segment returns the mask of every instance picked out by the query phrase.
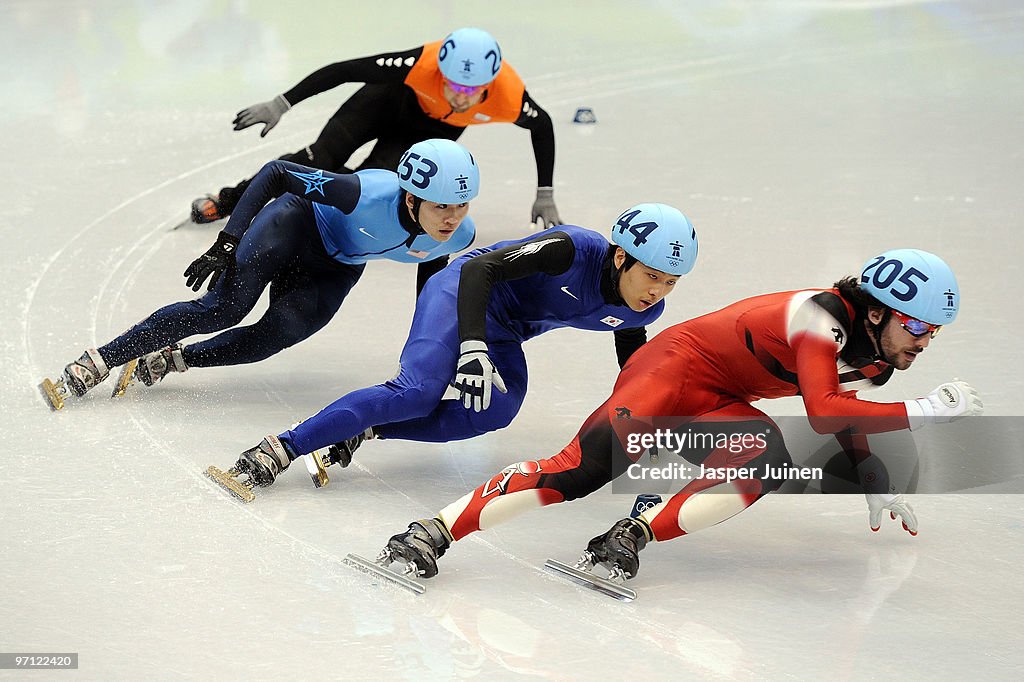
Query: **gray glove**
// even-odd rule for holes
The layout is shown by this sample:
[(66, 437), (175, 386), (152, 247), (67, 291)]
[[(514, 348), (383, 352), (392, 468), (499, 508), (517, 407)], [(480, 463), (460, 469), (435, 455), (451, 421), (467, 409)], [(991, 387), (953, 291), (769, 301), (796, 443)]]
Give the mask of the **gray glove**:
[(540, 223), (539, 229), (544, 229), (563, 224), (558, 215), (558, 212), (553, 199), (553, 188), (549, 187), (538, 187), (536, 198), (531, 210), (532, 220), (534, 224)]
[(282, 94), (269, 101), (253, 105), (239, 112), (233, 122), (234, 130), (238, 131), (259, 123), (263, 123), (264, 127), (259, 136), (265, 137), (268, 132), (276, 126), (282, 115), (292, 107)]

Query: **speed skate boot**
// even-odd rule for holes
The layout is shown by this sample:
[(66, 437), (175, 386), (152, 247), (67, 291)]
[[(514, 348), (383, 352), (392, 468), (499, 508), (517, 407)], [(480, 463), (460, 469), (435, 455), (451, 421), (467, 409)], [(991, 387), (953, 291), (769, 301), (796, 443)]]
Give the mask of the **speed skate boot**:
[(583, 556), (593, 565), (602, 564), (609, 570), (611, 578), (623, 578), (630, 579), (636, 576), (639, 568), (639, 559), (638, 554), (646, 545), (649, 540), (653, 538), (653, 534), (642, 520), (631, 518), (619, 520), (607, 533), (591, 539)]
[(109, 370), (104, 360), (96, 349), (87, 349), (77, 360), (67, 365), (64, 370), (61, 378), (54, 382), (47, 378), (40, 383), (40, 388), (54, 410), (62, 409), (65, 399), (70, 395), (80, 397), (106, 379), (109, 375)]
[(207, 194), (203, 197), (198, 198), (193, 201), (191, 207), (191, 218), (193, 223), (200, 224), (205, 224), (214, 222), (222, 219), (228, 216), (231, 210), (225, 210), (221, 203), (218, 195)]
[(135, 369), (135, 378), (147, 386), (151, 386), (160, 381), (168, 374), (172, 372), (185, 372), (188, 368), (183, 357), (183, 346), (179, 343), (141, 357)]
[(251, 181), (246, 180), (233, 187), (222, 188), (218, 194), (208, 194), (193, 201), (191, 208), (191, 221), (197, 224), (205, 224), (214, 222), (228, 217), (236, 206), (241, 196)]
[(406, 564), (406, 573), (429, 579), (438, 574), (437, 559), (443, 555), (454, 539), (441, 520), (435, 519), (424, 519), (412, 522), (406, 532), (392, 536), (378, 558), (377, 563), (385, 566), (392, 562), (402, 562)]
[(350, 438), (330, 446), (324, 458), (324, 465), (329, 466), (335, 464), (339, 464), (343, 468), (347, 467), (351, 462), (354, 453), (365, 440), (373, 440), (375, 437), (372, 427), (365, 430), (365, 431)]
[(366, 440), (373, 440), (375, 436), (372, 427), (353, 437), (327, 447), (319, 449), (311, 453), (309, 457), (304, 458), (311, 478), (316, 487), (323, 487), (329, 483), (329, 478), (326, 471), (327, 467), (337, 464), (344, 468), (350, 464), (355, 450)]
[[(288, 468), (291, 459), (285, 446), (276, 435), (268, 435), (256, 446), (242, 453), (232, 468), (225, 472), (211, 465), (205, 474), (226, 490), (244, 502), (251, 502), (256, 498), (251, 489), (258, 487), (267, 487), (273, 484), (279, 474)], [(242, 475), (247, 476), (246, 480), (239, 479)]]
[(106, 379), (109, 375), (109, 370), (104, 361), (96, 349), (87, 349), (79, 359), (67, 365), (64, 370), (64, 379), (66, 384), (75, 395), (80, 397)]
[(284, 444), (274, 435), (268, 435), (256, 446), (242, 453), (236, 463), (235, 468), (248, 476), (255, 486), (268, 487), (273, 484), (279, 474), (288, 468), (291, 459)]

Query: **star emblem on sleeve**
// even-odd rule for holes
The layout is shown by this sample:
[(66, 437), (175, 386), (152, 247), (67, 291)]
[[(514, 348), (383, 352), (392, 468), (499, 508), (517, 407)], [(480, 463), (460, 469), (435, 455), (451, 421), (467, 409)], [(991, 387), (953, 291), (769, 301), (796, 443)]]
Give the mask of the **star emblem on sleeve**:
[(305, 194), (309, 194), (315, 191), (324, 196), (323, 186), (327, 183), (335, 179), (331, 177), (325, 177), (322, 170), (317, 170), (311, 173), (304, 173), (287, 170), (288, 173), (300, 179), (305, 185)]

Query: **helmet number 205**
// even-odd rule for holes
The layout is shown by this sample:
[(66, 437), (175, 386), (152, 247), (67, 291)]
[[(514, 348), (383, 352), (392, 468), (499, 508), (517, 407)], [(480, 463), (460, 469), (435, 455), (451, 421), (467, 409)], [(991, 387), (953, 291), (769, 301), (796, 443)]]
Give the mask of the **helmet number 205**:
[[(426, 189), (430, 183), (430, 179), (438, 173), (438, 167), (435, 162), (411, 151), (407, 151), (400, 160), (398, 174), (401, 180), (410, 182), (415, 187), (421, 189)], [(410, 180), (415, 172), (416, 177)], [(414, 167), (414, 162), (418, 162)]]
[[(918, 284), (913, 278), (918, 278), (923, 285), (930, 278), (914, 267), (907, 267), (899, 259), (886, 259), (882, 256), (878, 256), (865, 268), (861, 276), (861, 282), (870, 282), (879, 290), (889, 289), (892, 296), (901, 301), (907, 302), (913, 300), (919, 291)], [(901, 283), (905, 288), (899, 287)]]
[(638, 247), (647, 242), (647, 238), (658, 228), (658, 224), (654, 222), (645, 222), (634, 224), (630, 223), (640, 214), (641, 210), (633, 210), (625, 213), (617, 220), (616, 227), (620, 234), (624, 234), (628, 231), (633, 237), (634, 246)]

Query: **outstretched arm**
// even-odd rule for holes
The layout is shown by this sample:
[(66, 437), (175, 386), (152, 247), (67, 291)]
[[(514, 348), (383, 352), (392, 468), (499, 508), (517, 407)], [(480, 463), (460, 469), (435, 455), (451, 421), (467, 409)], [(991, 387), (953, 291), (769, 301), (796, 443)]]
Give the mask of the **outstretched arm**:
[(348, 214), (356, 207), (360, 193), (360, 184), (358, 176), (350, 174), (337, 174), (285, 161), (275, 160), (266, 164), (254, 178), (243, 194), (223, 231), (240, 239), (256, 215), (269, 201), (286, 193), (291, 193), (316, 202), (333, 206)]
[(233, 122), (233, 129), (239, 131), (260, 123), (265, 124), (259, 135), (263, 137), (276, 126), (283, 114), (296, 104), (312, 96), (349, 82), (377, 83), (402, 82), (422, 53), (422, 46), (407, 51), (387, 53), (334, 63), (317, 70), (305, 78), (292, 88), (268, 101), (252, 105), (238, 112)]
[(538, 185), (537, 196), (532, 209), (532, 222), (543, 220), (542, 228), (563, 224), (559, 216), (553, 198), (553, 172), (555, 156), (555, 141), (552, 121), (547, 112), (543, 109), (524, 90), (521, 113), (515, 124), (530, 130), (537, 171)]
[(423, 46), (404, 51), (383, 53), (371, 56), (338, 62), (325, 66), (310, 74), (283, 95), (292, 106), (310, 97), (349, 82), (376, 83), (402, 83), (422, 53)]

